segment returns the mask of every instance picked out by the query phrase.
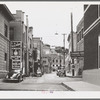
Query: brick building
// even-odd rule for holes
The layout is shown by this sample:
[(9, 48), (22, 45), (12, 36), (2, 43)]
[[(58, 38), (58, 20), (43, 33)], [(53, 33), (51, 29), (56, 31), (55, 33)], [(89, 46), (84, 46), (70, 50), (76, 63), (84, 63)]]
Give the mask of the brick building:
[[(13, 58), (16, 58), (14, 57), (16, 56), (12, 57), (14, 52), (16, 51), (16, 50), (21, 53), (18, 55), (20, 60), (20, 65), (19, 69), (21, 66), (23, 68), (23, 72), (26, 73), (28, 73), (24, 70), (26, 70), (25, 66), (26, 68), (26, 58), (25, 60), (26, 56), (25, 58), (26, 54), (26, 45), (27, 47), (26, 42), (26, 27), (24, 23), (24, 12), (23, 12), (20, 10), (16, 10), (16, 14), (13, 14), (13, 15), (15, 19), (15, 20), (10, 22), (10, 37), (11, 43), (10, 54), (11, 64), (12, 62), (11, 70), (14, 69), (17, 69), (19, 67), (15, 66), (17, 67), (15, 68), (13, 62)], [(20, 46), (21, 45), (19, 49), (17, 50), (17, 48), (14, 48), (13, 50), (12, 45), (13, 44), (18, 42), (20, 42)]]
[(100, 69), (99, 71), (100, 67), (100, 5), (84, 5), (84, 66), (83, 70), (84, 68), (83, 75), (83, 80), (97, 85), (100, 85)]

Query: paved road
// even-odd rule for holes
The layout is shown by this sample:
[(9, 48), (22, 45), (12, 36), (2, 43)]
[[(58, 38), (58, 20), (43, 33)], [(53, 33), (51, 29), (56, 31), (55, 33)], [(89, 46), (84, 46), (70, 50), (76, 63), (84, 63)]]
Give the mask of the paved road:
[(61, 83), (63, 82), (77, 80), (81, 80), (79, 79), (73, 79), (66, 77), (59, 77), (55, 74), (57, 73), (53, 73), (49, 74), (45, 74), (41, 77), (27, 77), (24, 79), (25, 80), (19, 83), (15, 83), (11, 82), (7, 83), (1, 81), (0, 84), (0, 90), (6, 91), (8, 90), (13, 91), (11, 90), (18, 91), (16, 90), (21, 91), (68, 91), (68, 89), (64, 87)]

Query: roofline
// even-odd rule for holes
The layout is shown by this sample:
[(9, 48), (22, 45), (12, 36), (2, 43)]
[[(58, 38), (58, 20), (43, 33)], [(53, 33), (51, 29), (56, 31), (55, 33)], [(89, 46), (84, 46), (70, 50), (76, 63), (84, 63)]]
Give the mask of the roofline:
[(0, 4), (0, 5), (6, 12), (9, 16), (10, 18), (10, 20), (14, 20), (15, 19), (13, 15), (5, 4)]

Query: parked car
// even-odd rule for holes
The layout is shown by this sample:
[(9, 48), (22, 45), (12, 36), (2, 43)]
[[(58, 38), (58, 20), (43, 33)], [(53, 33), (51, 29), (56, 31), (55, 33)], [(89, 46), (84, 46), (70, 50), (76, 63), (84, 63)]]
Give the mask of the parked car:
[(42, 74), (41, 70), (37, 70), (37, 77), (41, 77), (42, 75)]
[(10, 72), (8, 72), (4, 80), (5, 81), (19, 81), (17, 82), (23, 81), (23, 76), (20, 70), (13, 70)]
[(57, 70), (57, 74), (56, 72), (57, 76), (59, 76), (61, 72), (60, 70)]
[(58, 71), (57, 69), (57, 74), (56, 72), (57, 76), (62, 77), (62, 76), (66, 76), (65, 71), (64, 73), (64, 69), (59, 69)]

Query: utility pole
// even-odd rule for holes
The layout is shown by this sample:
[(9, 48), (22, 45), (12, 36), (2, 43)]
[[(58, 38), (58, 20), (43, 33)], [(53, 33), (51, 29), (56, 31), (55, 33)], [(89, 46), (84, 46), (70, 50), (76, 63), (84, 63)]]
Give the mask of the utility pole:
[(42, 75), (44, 73), (43, 70), (42, 66), (43, 68), (42, 63), (42, 56), (41, 58), (42, 50), (41, 46), (42, 42), (42, 36), (40, 39), (40, 68), (42, 72)]
[(40, 39), (40, 67), (41, 65), (41, 48), (42, 36)]
[(65, 35), (67, 34), (62, 34), (63, 36), (63, 44), (64, 48), (63, 55), (63, 65), (65, 69)]
[(29, 75), (29, 59), (28, 46), (28, 15), (26, 15), (26, 75)]
[[(73, 45), (74, 47), (73, 42), (73, 16), (71, 12), (71, 48), (72, 48), (71, 52), (75, 51), (74, 50)], [(72, 64), (74, 64), (74, 59), (72, 57)]]
[[(71, 12), (71, 38), (72, 48), (71, 52), (73, 53), (74, 52), (74, 48), (73, 39), (73, 17)], [(75, 58), (71, 58), (72, 60), (72, 76), (74, 76), (75, 72), (74, 59)]]

